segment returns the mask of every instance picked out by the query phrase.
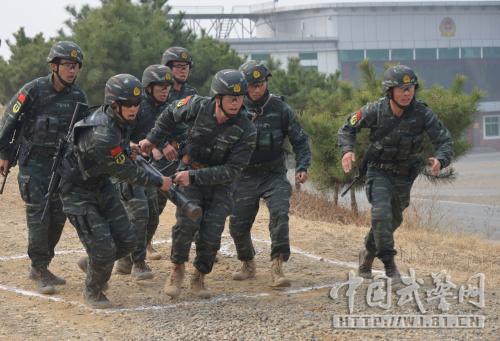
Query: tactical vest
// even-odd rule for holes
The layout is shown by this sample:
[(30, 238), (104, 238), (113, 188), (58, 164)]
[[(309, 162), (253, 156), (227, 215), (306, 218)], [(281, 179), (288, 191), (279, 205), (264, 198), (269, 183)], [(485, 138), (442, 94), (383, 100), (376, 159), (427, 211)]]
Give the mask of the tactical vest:
[(188, 142), (186, 147), (186, 151), (190, 157), (192, 161), (211, 166), (221, 165), (225, 163), (235, 143), (239, 141), (245, 130), (238, 126), (242, 118), (241, 114), (227, 121), (222, 125), (218, 125), (213, 115), (211, 107), (214, 101), (207, 101), (201, 109), (195, 121), (188, 134)]
[(67, 133), (76, 104), (79, 99), (78, 94), (73, 88), (67, 92), (55, 93), (52, 88), (52, 84), (45, 79), (43, 79), (42, 83), (33, 90), (37, 92), (35, 102), (26, 117), (23, 136), (28, 143), (33, 147), (52, 148), (56, 148), (60, 139), (64, 138)]
[(268, 100), (259, 108), (248, 108), (253, 118), (253, 122), (257, 130), (256, 147), (253, 153), (250, 161), (250, 165), (264, 163), (277, 160), (282, 159), (284, 151), (283, 147), (287, 133), (288, 124), (288, 116), (283, 111), (282, 98), (270, 93)]
[[(426, 108), (424, 102), (417, 102), (412, 110), (407, 112), (402, 116), (402, 120), (395, 129), (381, 140), (377, 147), (380, 151), (377, 158), (380, 163), (404, 163), (409, 160), (415, 160), (422, 151), (423, 147), (424, 134), (424, 116)], [(377, 126), (380, 127), (385, 125), (388, 120), (392, 119), (392, 113), (389, 109), (380, 108), (378, 113)], [(370, 133), (373, 135), (374, 131)]]
[[(104, 112), (109, 108), (106, 105), (98, 109), (90, 116), (76, 123), (73, 130), (73, 153), (74, 157), (77, 161), (78, 167), (82, 175), (83, 179), (86, 179), (103, 175), (100, 169), (100, 165), (93, 159), (89, 157), (88, 149), (94, 147), (94, 142), (89, 134), (92, 134), (92, 128), (98, 126), (103, 126), (112, 127), (117, 125), (109, 115)], [(113, 129), (119, 129), (122, 133), (120, 141), (120, 146), (126, 155), (130, 155), (129, 138), (130, 130), (128, 125), (123, 129), (116, 127)]]

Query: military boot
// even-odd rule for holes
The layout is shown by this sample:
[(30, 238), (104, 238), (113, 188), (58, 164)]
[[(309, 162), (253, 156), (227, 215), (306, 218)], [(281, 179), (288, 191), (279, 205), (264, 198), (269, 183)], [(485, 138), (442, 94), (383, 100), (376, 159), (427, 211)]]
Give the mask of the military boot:
[(283, 260), (282, 256), (277, 256), (279, 257), (274, 258), (272, 262), (271, 271), (272, 282), (271, 286), (274, 287), (289, 287), (291, 284), (289, 279), (284, 276), (282, 269), (283, 264)]
[(94, 292), (87, 289), (85, 289), (83, 293), (83, 297), (86, 304), (90, 307), (96, 309), (104, 309), (111, 308), (112, 304), (102, 292), (94, 293)]
[(160, 253), (156, 250), (154, 248), (150, 242), (148, 245), (147, 243), (147, 258), (150, 260), (160, 260), (162, 257)]
[(241, 267), (238, 271), (234, 272), (232, 275), (233, 280), (244, 280), (252, 278), (255, 278), (256, 274), (256, 266), (255, 262), (252, 258), (251, 260), (245, 261), (242, 262)]
[(32, 266), (29, 277), (37, 283), (38, 287), (38, 293), (43, 294), (50, 295), (56, 292), (54, 285), (51, 280), (51, 278), (47, 269), (48, 268), (33, 268)]
[[(62, 278), (57, 276), (47, 269), (48, 273), (49, 281), (50, 281), (52, 285), (62, 285), (66, 284), (66, 280)], [(40, 278), (40, 271), (32, 267), (30, 269), (29, 278), (33, 280), (38, 281)]]
[(284, 276), (283, 271), (283, 257), (279, 256), (275, 258), (274, 257), (271, 267), (271, 277), (273, 282), (270, 286), (277, 288), (289, 287), (291, 284), (289, 279)]
[(181, 286), (184, 279), (185, 273), (185, 263), (178, 264), (174, 263), (172, 265), (173, 267), (171, 271), (170, 277), (164, 288), (164, 292), (170, 297), (175, 298), (179, 296), (181, 291)]
[[(87, 274), (89, 259), (87, 256), (82, 256), (77, 262), (77, 264), (80, 270), (85, 274)], [(103, 291), (107, 291), (109, 287), (108, 283), (105, 283), (102, 289)]]
[(146, 261), (142, 261), (138, 262), (135, 262), (133, 265), (131, 274), (133, 278), (137, 281), (151, 279), (154, 277), (153, 273), (151, 269), (145, 262)]
[(133, 264), (131, 259), (129, 255), (119, 259), (115, 262), (115, 273), (121, 275), (127, 275), (131, 274)]
[(372, 265), (375, 258), (376, 257), (372, 254), (367, 251), (369, 250), (364, 249), (360, 251), (359, 256), (359, 262), (358, 275), (366, 279), (371, 279), (373, 278), (372, 273)]
[(394, 258), (384, 259), (383, 261), (385, 269), (385, 273), (387, 277), (391, 278), (393, 283), (397, 283), (401, 282), (401, 276), (399, 271), (394, 261)]
[(195, 269), (191, 277), (190, 287), (191, 293), (200, 298), (209, 298), (211, 294), (205, 286), (204, 282), (204, 278), (205, 274), (202, 273), (195, 268)]

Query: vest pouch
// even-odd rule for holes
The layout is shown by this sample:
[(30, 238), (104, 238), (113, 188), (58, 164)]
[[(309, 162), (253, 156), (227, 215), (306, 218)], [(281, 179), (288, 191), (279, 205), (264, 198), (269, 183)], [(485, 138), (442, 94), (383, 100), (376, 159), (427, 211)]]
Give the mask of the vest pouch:
[(412, 138), (410, 137), (405, 136), (400, 139), (399, 146), (399, 151), (396, 157), (396, 160), (406, 160), (408, 159), (410, 154), (411, 154), (411, 150), (413, 142)]
[(380, 161), (393, 161), (398, 153), (398, 148), (395, 146), (384, 146), (381, 154), (380, 155)]

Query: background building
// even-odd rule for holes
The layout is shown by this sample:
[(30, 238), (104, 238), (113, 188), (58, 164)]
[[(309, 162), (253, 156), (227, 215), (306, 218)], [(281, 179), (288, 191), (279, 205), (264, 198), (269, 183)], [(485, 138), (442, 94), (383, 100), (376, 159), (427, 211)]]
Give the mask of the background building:
[(468, 77), (467, 90), (478, 87), (486, 91), (487, 95), (479, 113), (469, 133), (470, 140), (476, 149), (500, 149), (500, 1), (434, 1), (430, 2), (412, 1), (404, 2), (387, 0), (383, 2), (335, 2), (288, 7), (277, 7), (275, 2), (249, 7), (233, 7), (232, 13), (224, 13), (223, 7), (197, 8), (196, 12), (189, 8), (174, 8), (171, 15), (179, 11), (186, 11), (185, 21), (193, 30), (209, 27), (208, 33), (227, 42), (239, 53), (253, 59), (265, 60), (269, 57), (278, 59), (285, 68), (289, 57), (298, 57), (304, 67), (315, 68), (321, 72), (330, 73), (340, 70), (342, 78), (356, 82), (360, 79), (356, 65), (366, 57), (381, 71), (385, 62), (394, 61), (414, 67), (426, 85), (439, 84), (446, 86), (450, 85), (455, 75), (460, 72)]

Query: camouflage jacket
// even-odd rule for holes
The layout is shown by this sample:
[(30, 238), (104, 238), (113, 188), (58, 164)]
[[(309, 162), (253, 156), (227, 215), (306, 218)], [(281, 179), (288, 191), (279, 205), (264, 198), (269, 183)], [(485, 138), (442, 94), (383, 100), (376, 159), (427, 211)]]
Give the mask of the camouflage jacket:
[(219, 125), (215, 117), (215, 99), (208, 97), (204, 97), (195, 95), (171, 104), (161, 115), (152, 131), (148, 134), (147, 139), (155, 145), (166, 138), (170, 139), (178, 123), (186, 123), (190, 126), (187, 141), (186, 151), (192, 162), (204, 165), (202, 168), (190, 170), (190, 175), (197, 185), (209, 185), (226, 184), (232, 182), (248, 163), (255, 146), (256, 131), (248, 116), (248, 112), (243, 108), (238, 115)]
[(150, 94), (144, 94), (142, 100), (140, 104), (140, 108), (135, 122), (131, 126), (131, 131), (130, 140), (135, 143), (137, 143), (141, 140), (145, 138), (147, 134), (154, 126), (156, 120), (164, 109), (168, 106), (168, 102), (158, 105), (154, 100)]
[[(389, 100), (386, 96), (375, 102), (366, 104), (360, 110), (349, 115), (345, 123), (338, 133), (338, 143), (343, 153), (353, 151), (357, 133), (363, 128), (370, 128), (370, 141), (376, 143), (377, 154), (375, 158), (376, 162), (402, 164), (419, 158), (423, 148), (424, 131), (428, 134), (435, 149), (435, 156), (440, 162), (443, 168), (450, 164), (453, 154), (453, 142), (448, 129), (444, 126), (435, 113), (430, 110), (424, 102), (416, 100), (405, 110), (402, 116), (398, 118), (393, 114), (389, 104)], [(393, 130), (378, 142), (373, 140), (378, 129), (387, 125), (392, 120), (400, 120)]]
[(144, 186), (153, 186), (160, 187), (162, 184), (162, 179), (155, 175), (149, 173), (139, 167), (128, 157), (129, 143), (129, 125), (116, 116), (110, 106), (105, 105), (100, 107), (89, 116), (82, 120), (76, 123), (73, 132), (73, 150), (68, 157), (73, 159), (73, 164), (77, 164), (82, 180), (87, 181), (104, 180), (110, 177), (133, 184)]
[(256, 102), (251, 101), (248, 97), (245, 97), (245, 105), (251, 115), (257, 131), (256, 147), (254, 152), (250, 161), (250, 166), (284, 159), (284, 147), (285, 139), (287, 136), (294, 150), (296, 161), (296, 171), (307, 171), (311, 162), (311, 152), (308, 141), (308, 137), (298, 122), (292, 109), (281, 97), (266, 92), (262, 99)]
[(180, 91), (176, 91), (173, 86), (170, 90), (167, 100), (168, 103), (172, 103), (175, 101), (185, 98), (189, 96), (197, 95), (198, 93), (196, 89), (190, 85), (186, 83), (185, 82), (182, 86)]
[[(38, 78), (24, 85), (9, 102), (0, 123), (0, 159), (7, 159), (10, 152), (11, 145), (9, 143), (14, 131), (20, 122), (22, 129), (20, 137), (21, 148), (25, 150), (23, 154), (28, 158), (33, 147), (37, 148), (33, 155), (43, 153), (47, 157), (38, 159), (41, 161), (45, 160), (49, 165), (52, 161), (51, 157), (54, 153), (60, 139), (66, 136), (77, 101), (87, 103), (86, 95), (77, 85), (73, 85), (58, 92), (54, 89), (52, 81), (52, 73), (45, 77)], [(86, 113), (82, 113), (77, 119), (82, 119)]]

